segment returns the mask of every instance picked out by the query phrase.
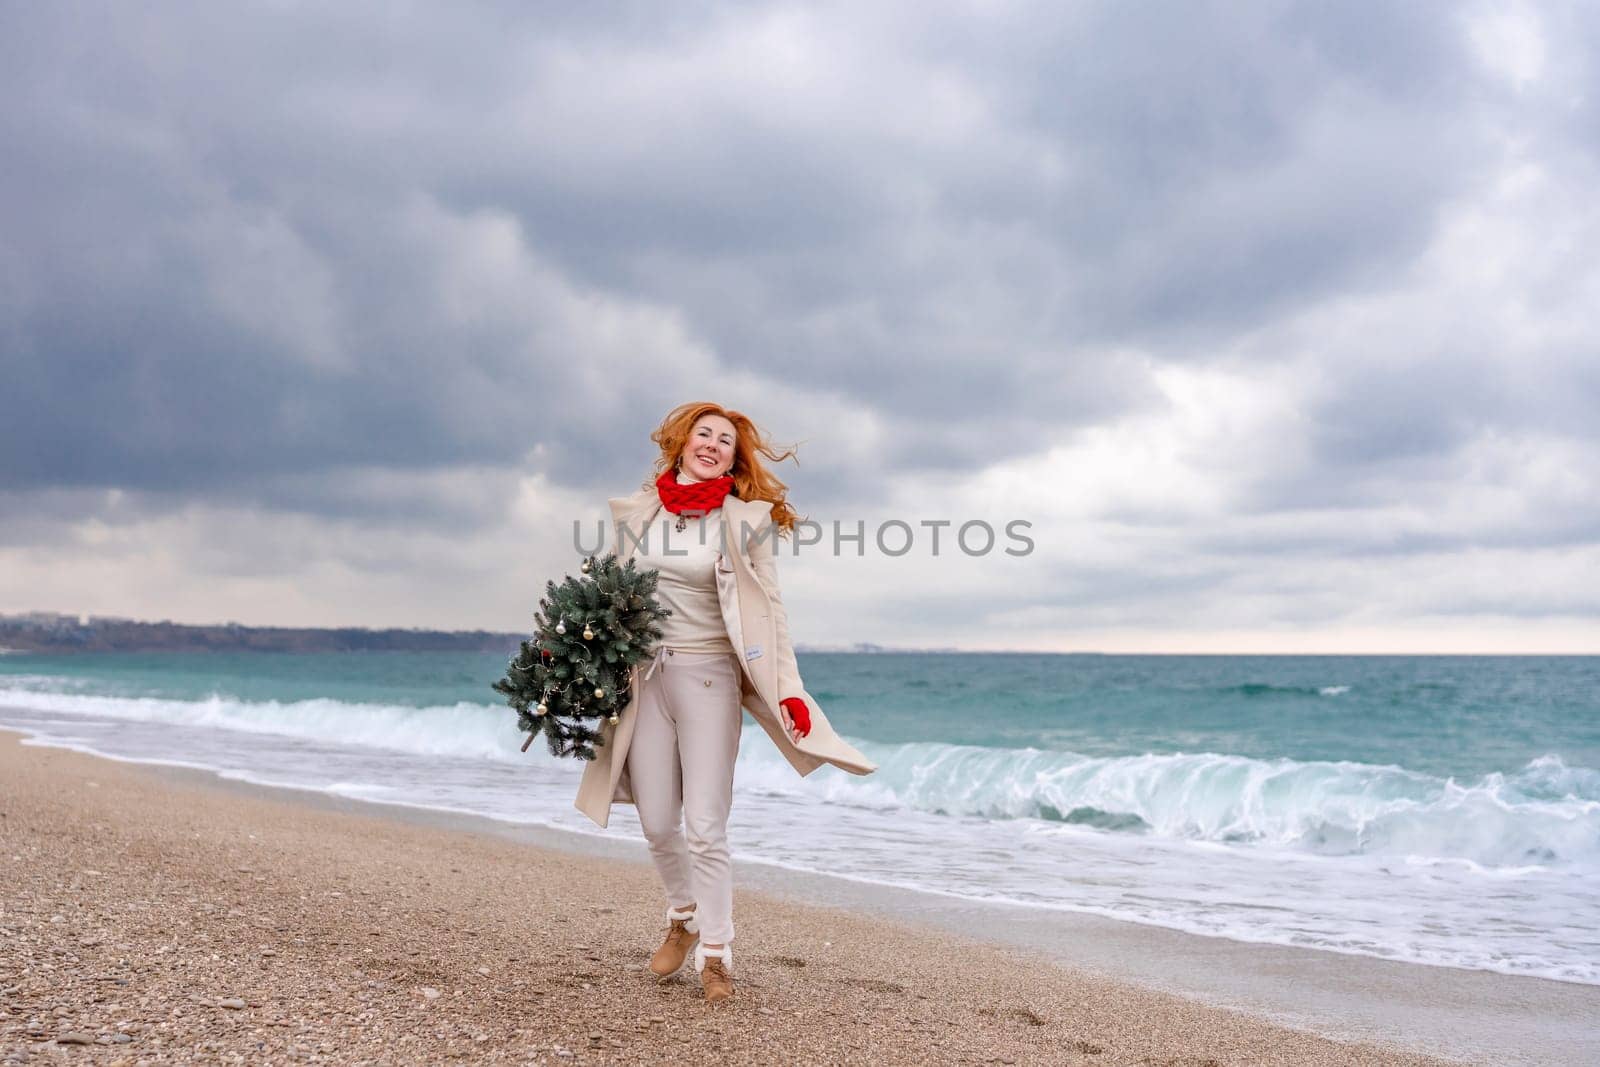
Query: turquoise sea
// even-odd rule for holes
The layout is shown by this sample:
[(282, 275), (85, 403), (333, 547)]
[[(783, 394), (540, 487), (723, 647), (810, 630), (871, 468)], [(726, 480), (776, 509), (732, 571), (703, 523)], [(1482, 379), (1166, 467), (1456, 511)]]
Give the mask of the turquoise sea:
[[(1130, 656), (1002, 654), (800, 654), (807, 685), (837, 729), (881, 765), (863, 779), (827, 767), (802, 780), (747, 719), (730, 837), (737, 858), (976, 899), (1085, 912), (1218, 936), (1600, 985), (1600, 657)], [(521, 744), (512, 712), (488, 686), (503, 673), (507, 657), (493, 654), (215, 654), (0, 655), (0, 723), (48, 742), (124, 759), (184, 763), (248, 779), (598, 834), (571, 806), (580, 767)], [(630, 808), (622, 806), (606, 834), (640, 836)]]

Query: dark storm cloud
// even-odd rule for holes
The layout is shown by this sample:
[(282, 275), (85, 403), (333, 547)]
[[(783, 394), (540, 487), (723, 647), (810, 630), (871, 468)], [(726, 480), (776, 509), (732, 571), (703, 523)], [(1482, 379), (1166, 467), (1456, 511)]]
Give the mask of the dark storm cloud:
[[(643, 432), (686, 393), (719, 396), (718, 368), (841, 397), (885, 420), (887, 450), (837, 472), (838, 495), (866, 494), (892, 469), (969, 470), (1036, 449), (1058, 433), (1155, 402), (1146, 362), (1120, 354), (1135, 347), (1161, 360), (1204, 361), (1230, 338), (1342, 292), (1382, 286), (1404, 272), (1433, 231), (1437, 213), (1493, 164), (1486, 87), (1453, 5), (1105, 5), (1027, 7), (983, 19), (925, 5), (770, 8), (668, 5), (423, 8), (401, 17), (384, 8), (12, 5), (0, 19), (0, 118), (8, 153), (0, 178), (0, 325), (8, 385), (0, 405), (0, 488), (123, 486), (326, 513), (472, 508), (436, 494), (318, 487), (333, 471), (527, 465), (531, 452), (558, 483), (631, 486), (650, 450)], [(1460, 441), (1447, 421), (1356, 437), (1370, 462)], [(573, 305), (634, 323), (615, 352), (592, 347), (608, 327), (575, 325)], [(1329, 453), (1349, 457), (1348, 426), (1329, 420)], [(692, 388), (673, 373), (678, 359), (702, 376)]]
[[(955, 134), (939, 136), (944, 101), (894, 66), (858, 101), (863, 117), (825, 130), (796, 121), (788, 138), (766, 135), (735, 151), (727, 131), (746, 137), (754, 109), (736, 94), (696, 104), (639, 206), (602, 176), (576, 218), (551, 190), (503, 191), (533, 228), (560, 247), (581, 240), (580, 226), (621, 202), (621, 254), (586, 263), (595, 278), (694, 309), (694, 320), (727, 357), (780, 368), (785, 376), (866, 397), (879, 410), (936, 427), (902, 436), (894, 467), (960, 465), (959, 450), (946, 448), (952, 419), (982, 434), (995, 426), (978, 411), (1002, 411), (1026, 441), (1048, 426), (1088, 422), (1147, 401), (1150, 390), (1141, 378), (1096, 374), (1097, 346), (1142, 343), (1173, 359), (1204, 359), (1221, 338), (1349, 284), (1375, 285), (1402, 268), (1429, 234), (1435, 208), (1470, 179), (1485, 130), (1473, 124), (1473, 70), (1450, 19), (1368, 11), (1363, 24), (1288, 8), (1244, 17), (1177, 5), (1154, 15), (1122, 5), (1103, 9), (1031, 10), (1007, 24), (908, 19), (896, 44), (928, 84), (941, 79), (961, 87), (979, 118)], [(927, 130), (918, 138), (895, 126), (896, 108), (925, 110)], [(1004, 440), (984, 461), (1009, 453)], [(1362, 24), (1375, 47), (1360, 46)]]

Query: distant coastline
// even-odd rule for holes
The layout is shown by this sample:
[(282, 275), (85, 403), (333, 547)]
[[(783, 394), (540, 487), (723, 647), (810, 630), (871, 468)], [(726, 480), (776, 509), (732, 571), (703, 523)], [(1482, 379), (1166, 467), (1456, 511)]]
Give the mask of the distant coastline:
[[(0, 615), (0, 654), (128, 652), (240, 652), (480, 651), (513, 654), (528, 635), (488, 631), (453, 631), (393, 628), (386, 629), (246, 626), (233, 621), (209, 626), (102, 616), (84, 616), (50, 612), (32, 612), (18, 615)], [(836, 646), (795, 646), (798, 653), (831, 653), (958, 652), (953, 648), (903, 649), (860, 643)]]
[(394, 628), (384, 629), (244, 626), (240, 624), (197, 625), (96, 616), (80, 616), (35, 612), (22, 615), (0, 616), (0, 650), (11, 653), (184, 652), (357, 652), (380, 651), (475, 651), (513, 653), (525, 635), (484, 631), (445, 631)]

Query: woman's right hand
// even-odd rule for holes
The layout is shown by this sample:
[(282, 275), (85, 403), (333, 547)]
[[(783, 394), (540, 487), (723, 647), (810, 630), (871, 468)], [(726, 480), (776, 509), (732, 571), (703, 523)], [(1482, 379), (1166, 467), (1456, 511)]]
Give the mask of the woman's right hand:
[(791, 741), (796, 743), (809, 734), (811, 727), (809, 710), (802, 699), (797, 697), (783, 698), (780, 704), (780, 715), (785, 731), (789, 734)]

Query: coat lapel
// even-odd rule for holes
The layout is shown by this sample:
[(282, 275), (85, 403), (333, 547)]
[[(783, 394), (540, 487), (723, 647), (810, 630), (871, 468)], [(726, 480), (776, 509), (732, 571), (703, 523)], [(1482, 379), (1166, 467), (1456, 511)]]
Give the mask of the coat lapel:
[(743, 537), (754, 531), (769, 512), (770, 506), (764, 502), (747, 502), (730, 496), (723, 504), (722, 551), (719, 555), (716, 575), (719, 597), (728, 631), (749, 685), (772, 709), (777, 706), (776, 654), (773, 647), (775, 634), (769, 598), (754, 577), (747, 558)]

